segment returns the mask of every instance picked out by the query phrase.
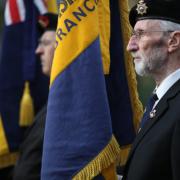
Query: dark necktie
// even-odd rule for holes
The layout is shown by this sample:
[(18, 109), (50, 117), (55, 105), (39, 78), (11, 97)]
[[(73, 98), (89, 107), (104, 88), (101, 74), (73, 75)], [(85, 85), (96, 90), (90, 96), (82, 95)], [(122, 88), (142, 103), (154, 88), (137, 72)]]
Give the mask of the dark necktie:
[(140, 128), (142, 128), (147, 121), (149, 118), (150, 120), (150, 112), (151, 112), (153, 107), (155, 103), (158, 99), (157, 95), (156, 94), (152, 94), (152, 96), (150, 97), (146, 106), (146, 109), (144, 113), (140, 124)]

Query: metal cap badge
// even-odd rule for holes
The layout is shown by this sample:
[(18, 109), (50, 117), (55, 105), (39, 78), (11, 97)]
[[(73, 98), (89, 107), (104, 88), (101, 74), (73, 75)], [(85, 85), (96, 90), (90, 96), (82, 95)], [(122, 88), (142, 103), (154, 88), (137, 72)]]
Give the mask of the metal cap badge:
[(180, 15), (179, 10), (180, 4), (180, 0), (139, 0), (137, 4), (132, 7), (129, 14), (129, 21), (132, 27), (134, 27), (137, 21), (146, 19), (150, 19), (165, 20), (173, 22), (180, 24)]
[(148, 6), (147, 8), (145, 1), (144, 3), (144, 0), (140, 0), (137, 5), (137, 8), (136, 9), (138, 14), (142, 14), (140, 15), (146, 14), (147, 10)]

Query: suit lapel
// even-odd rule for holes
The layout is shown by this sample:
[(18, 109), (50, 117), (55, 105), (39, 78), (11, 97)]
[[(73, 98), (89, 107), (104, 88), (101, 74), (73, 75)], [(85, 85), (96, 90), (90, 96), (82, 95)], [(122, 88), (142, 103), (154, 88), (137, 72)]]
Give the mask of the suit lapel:
[(129, 157), (127, 161), (127, 165), (128, 164), (133, 155), (133, 154), (135, 151), (135, 150), (144, 137), (151, 129), (156, 123), (160, 118), (160, 116), (161, 116), (167, 111), (168, 107), (169, 106), (168, 101), (174, 98), (180, 91), (180, 80), (178, 80), (167, 92), (159, 102), (155, 108), (155, 112), (156, 110), (154, 117), (148, 120), (148, 121), (143, 128), (137, 135), (135, 140), (132, 146), (132, 148), (130, 152)]

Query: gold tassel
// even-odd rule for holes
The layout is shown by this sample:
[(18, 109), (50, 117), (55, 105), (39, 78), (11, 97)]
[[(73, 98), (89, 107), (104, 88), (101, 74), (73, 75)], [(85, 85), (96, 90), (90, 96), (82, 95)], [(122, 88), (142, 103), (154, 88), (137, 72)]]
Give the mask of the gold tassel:
[(0, 169), (6, 168), (10, 166), (14, 166), (16, 163), (19, 157), (19, 152), (10, 152), (12, 153), (9, 152), (5, 154), (1, 154), (0, 157)]
[(32, 124), (34, 116), (33, 101), (31, 97), (30, 92), (29, 83), (27, 82), (26, 81), (24, 91), (21, 102), (20, 107), (20, 116), (19, 125), (22, 126), (28, 126)]
[(119, 161), (119, 165), (122, 166), (124, 166), (125, 165), (130, 151), (131, 147), (131, 145), (127, 145), (127, 146), (120, 147)]
[(117, 177), (116, 168), (116, 164), (114, 163), (112, 164), (107, 168), (103, 170), (102, 169), (102, 174), (105, 179), (106, 180), (117, 180), (118, 178)]

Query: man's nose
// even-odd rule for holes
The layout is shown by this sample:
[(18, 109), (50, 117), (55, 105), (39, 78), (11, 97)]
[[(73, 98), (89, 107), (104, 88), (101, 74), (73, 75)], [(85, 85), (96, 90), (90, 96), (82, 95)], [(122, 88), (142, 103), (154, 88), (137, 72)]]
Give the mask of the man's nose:
[(42, 54), (42, 48), (39, 44), (35, 51), (36, 54), (38, 55)]
[(135, 37), (132, 36), (129, 40), (126, 50), (127, 48), (127, 51), (132, 52), (133, 51), (137, 51), (138, 49), (138, 45), (136, 41)]

